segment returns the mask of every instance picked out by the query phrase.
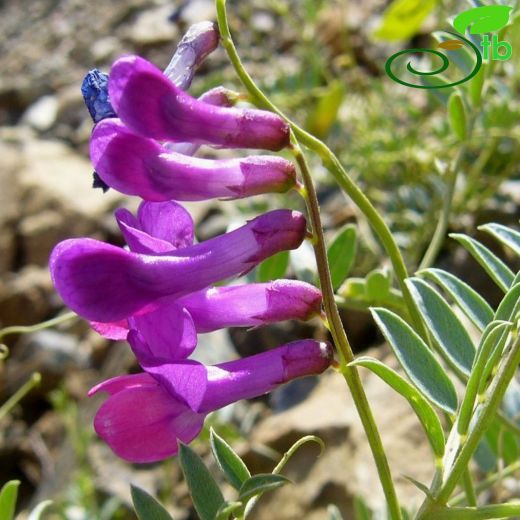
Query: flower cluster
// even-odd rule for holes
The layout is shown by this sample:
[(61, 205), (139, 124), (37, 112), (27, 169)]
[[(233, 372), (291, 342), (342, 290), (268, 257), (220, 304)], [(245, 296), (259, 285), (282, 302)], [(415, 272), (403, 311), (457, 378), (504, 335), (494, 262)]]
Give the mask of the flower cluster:
[(143, 198), (136, 216), (124, 208), (114, 214), (128, 247), (122, 248), (88, 238), (69, 239), (55, 246), (49, 263), (55, 287), (65, 303), (104, 336), (114, 339), (127, 339), (144, 373), (113, 378), (91, 389), (90, 395), (103, 391), (110, 395), (98, 411), (94, 423), (97, 432), (119, 456), (136, 463), (161, 460), (178, 452), (178, 441), (189, 442), (200, 433), (206, 414), (237, 400), (261, 395), (294, 378), (322, 372), (332, 363), (331, 346), (312, 340), (297, 341), (251, 357), (210, 366), (188, 359), (197, 345), (197, 335), (231, 326), (251, 327), (288, 319), (307, 319), (321, 312), (321, 291), (306, 283), (290, 280), (216, 287), (214, 283), (246, 273), (263, 260), (280, 251), (298, 248), (306, 234), (306, 218), (299, 212), (282, 209), (262, 214), (235, 230), (194, 245), (194, 228), (191, 216), (177, 201), (247, 197), (258, 193), (283, 192), (297, 185), (293, 163), (270, 155), (257, 155), (240, 159), (210, 160), (192, 157), (200, 144), (232, 148), (283, 149), (289, 142), (289, 128), (281, 118), (268, 112), (234, 107), (237, 96), (222, 88), (214, 89), (195, 99), (185, 92), (199, 63), (216, 47), (219, 37), (213, 24), (205, 23), (192, 27), (180, 43), (174, 58), (164, 73), (142, 58), (130, 55), (114, 62), (109, 77), (95, 70), (88, 74), (82, 88), (88, 108), (96, 124), (90, 142), (91, 157), (102, 185)]

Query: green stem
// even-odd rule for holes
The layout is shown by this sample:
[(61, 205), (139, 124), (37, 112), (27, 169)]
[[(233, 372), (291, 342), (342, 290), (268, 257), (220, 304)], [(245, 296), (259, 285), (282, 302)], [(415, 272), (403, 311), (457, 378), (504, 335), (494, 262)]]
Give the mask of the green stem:
[(477, 497), (475, 491), (471, 474), (467, 468), (463, 475), (463, 485), (468, 505), (473, 507), (477, 507)]
[(419, 270), (425, 269), (431, 266), (434, 262), (444, 241), (453, 205), (456, 184), (461, 164), (466, 151), (466, 146), (462, 146), (459, 150), (457, 157), (447, 173), (447, 191), (445, 195), (440, 217), (435, 230), (431, 241), (427, 249), (419, 266)]
[(402, 519), (401, 512), (388, 462), (375, 421), (358, 372), (356, 367), (349, 366), (350, 362), (354, 360), (354, 355), (343, 326), (336, 303), (331, 279), (318, 202), (314, 184), (306, 160), (300, 147), (293, 139), (293, 152), (301, 172), (306, 190), (306, 201), (315, 241), (313, 245), (315, 254), (324, 306), (332, 337), (340, 355), (340, 369), (349, 388), (362, 423), (371, 449), (387, 503), (391, 519)]
[(274, 105), (258, 87), (244, 68), (239, 57), (230, 34), (226, 10), (226, 0), (216, 0), (217, 19), (222, 43), (235, 70), (241, 81), (249, 93), (253, 102), (259, 107), (271, 110), (287, 121), (299, 142), (316, 153), (321, 159), (323, 163), (343, 190), (352, 200), (364, 215), (381, 241), (392, 263), (396, 277), (408, 308), (416, 327), (423, 337), (427, 337), (427, 333), (414, 301), (405, 283), (408, 273), (400, 250), (390, 230), (381, 216), (364, 193), (354, 182), (343, 167), (340, 162), (327, 145), (294, 123), (279, 109)]
[(499, 505), (492, 505), (477, 507), (462, 507), (446, 508), (433, 510), (421, 518), (425, 520), (489, 520), (501, 518), (518, 518), (520, 514), (520, 504), (503, 504)]
[(0, 420), (2, 420), (12, 409), (17, 403), (35, 387), (39, 385), (41, 381), (41, 376), (39, 372), (35, 372), (4, 404), (0, 407)]
[[(493, 474), (483, 481), (477, 484), (476, 489), (477, 496), (481, 492), (487, 490), (496, 483), (502, 480), (508, 476), (512, 475), (520, 470), (520, 461), (516, 461), (498, 472)], [(453, 498), (450, 502), (450, 506), (455, 506), (462, 503), (465, 500), (466, 496), (464, 493), (460, 493)]]
[(425, 503), (417, 518), (424, 519), (435, 506), (446, 504), (448, 500), (467, 467), (482, 437), (495, 417), (508, 386), (515, 373), (520, 360), (520, 337), (517, 332), (512, 346), (508, 354), (504, 356), (503, 361), (490, 387), (485, 400), (477, 412), (478, 417), (471, 431), (465, 441), (447, 477), (434, 498), (434, 502)]
[(73, 312), (69, 312), (62, 315), (52, 319), (39, 323), (35, 325), (27, 326), (11, 326), (0, 330), (0, 341), (5, 335), (18, 334), (24, 334), (34, 332), (48, 328), (57, 325), (74, 318), (77, 317), (77, 314)]

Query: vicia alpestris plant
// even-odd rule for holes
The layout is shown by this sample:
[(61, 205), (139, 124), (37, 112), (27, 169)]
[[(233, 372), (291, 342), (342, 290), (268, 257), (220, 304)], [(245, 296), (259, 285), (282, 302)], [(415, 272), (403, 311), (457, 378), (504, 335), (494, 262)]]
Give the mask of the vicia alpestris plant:
[[(224, 0), (216, 0), (218, 27), (208, 21), (191, 27), (164, 72), (137, 55), (118, 58), (108, 75), (96, 70), (89, 72), (81, 89), (95, 125), (90, 142), (90, 154), (95, 170), (94, 185), (143, 199), (136, 214), (121, 208), (114, 214), (127, 246), (122, 248), (89, 238), (68, 239), (56, 246), (49, 261), (53, 282), (64, 303), (106, 338), (127, 340), (143, 371), (100, 382), (89, 394), (108, 394), (95, 416), (94, 429), (119, 457), (137, 463), (159, 461), (178, 454), (196, 511), (203, 520), (246, 518), (261, 494), (286, 484), (287, 479), (279, 474), (298, 446), (317, 437), (304, 438), (293, 446), (271, 474), (252, 475), (242, 460), (218, 434), (211, 432), (211, 449), (218, 466), (237, 494), (227, 501), (199, 457), (186, 445), (201, 433), (206, 415), (235, 401), (260, 396), (289, 381), (334, 367), (343, 375), (363, 425), (384, 493), (388, 518), (399, 520), (404, 516), (384, 447), (360, 377), (360, 370), (369, 369), (411, 404), (430, 446), (436, 469), (430, 482), (414, 482), (424, 493), (424, 503), (413, 513), (417, 519), (482, 519), (520, 517), (520, 503), (483, 504), (478, 495), (496, 482), (499, 460), (508, 464), (503, 473), (518, 470), (519, 396), (514, 379), (520, 359), (520, 277), (482, 243), (464, 234), (453, 235), (504, 294), (496, 309), (460, 278), (432, 266), (447, 231), (457, 175), (477, 117), (467, 118), (466, 107), (479, 104), (483, 80), (473, 90), (452, 92), (448, 102), (449, 120), (461, 147), (447, 174), (447, 197), (433, 241), (414, 277), (407, 269), (400, 248), (387, 223), (327, 145), (291, 121), (263, 93), (243, 67), (231, 36)], [(365, 218), (387, 254), (391, 269), (372, 271), (366, 278), (346, 279), (352, 265), (357, 241), (355, 227), (343, 228), (330, 244), (325, 243), (315, 186), (306, 154), (315, 154)], [(318, 316), (330, 332), (334, 345), (305, 338), (250, 357), (207, 366), (190, 358), (197, 346), (198, 335), (228, 327), (254, 327), (291, 319), (305, 320)], [(307, 213), (286, 209), (271, 210), (220, 236), (195, 244), (193, 219), (179, 201), (242, 198), (291, 190), (299, 194)], [(338, 311), (338, 304), (369, 310), (402, 367), (401, 373), (368, 356), (355, 358)], [(196, 68), (221, 43), (248, 96), (217, 87), (196, 99), (187, 93)], [(261, 264), (283, 278), (287, 264), (286, 252), (299, 247), (307, 239), (315, 252), (319, 288), (304, 281), (281, 279), (226, 286), (221, 281), (242, 276)], [(201, 145), (232, 149), (287, 151), (293, 160), (266, 153), (226, 159), (204, 159), (193, 156)], [(139, 520), (172, 518), (158, 502), (139, 488), (131, 489)], [(480, 228), (515, 256), (520, 256), (520, 233), (497, 223)], [(473, 470), (476, 462), (489, 476), (477, 484)], [(255, 108), (236, 104), (247, 99)]]

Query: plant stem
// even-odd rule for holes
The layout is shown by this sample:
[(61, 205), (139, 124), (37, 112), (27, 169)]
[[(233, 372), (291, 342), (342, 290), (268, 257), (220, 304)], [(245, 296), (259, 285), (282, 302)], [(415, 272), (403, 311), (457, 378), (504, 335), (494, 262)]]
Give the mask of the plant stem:
[(419, 266), (419, 270), (425, 269), (431, 266), (434, 262), (445, 239), (446, 232), (448, 228), (454, 197), (456, 184), (463, 157), (466, 152), (466, 147), (464, 144), (460, 149), (454, 162), (450, 167), (447, 173), (447, 191), (445, 195), (440, 217), (435, 230), (431, 241), (427, 249)]
[(318, 202), (314, 184), (306, 160), (300, 147), (293, 137), (293, 152), (301, 172), (307, 193), (306, 201), (313, 232), (316, 238), (314, 245), (314, 249), (325, 311), (333, 339), (340, 356), (340, 370), (346, 380), (365, 431), (374, 458), (389, 510), (390, 518), (395, 519), (401, 519), (401, 513), (388, 462), (376, 424), (358, 372), (356, 367), (349, 366), (350, 362), (354, 360), (354, 355), (343, 326), (336, 303), (331, 279)]
[(34, 325), (28, 326), (24, 326), (18, 325), (7, 327), (3, 329), (0, 329), (0, 341), (5, 335), (16, 334), (24, 334), (34, 332), (48, 328), (57, 325), (74, 318), (78, 317), (77, 314), (71, 311), (64, 314), (60, 316), (54, 318)]
[(517, 330), (509, 353), (505, 355), (502, 363), (487, 393), (485, 401), (477, 411), (478, 417), (471, 431), (468, 435), (447, 477), (434, 497), (433, 502), (428, 499), (423, 506), (417, 518), (422, 520), (428, 517), (430, 512), (440, 505), (446, 504), (448, 500), (467, 467), (482, 437), (492, 422), (501, 403), (510, 381), (514, 376), (520, 360), (520, 337)]
[(434, 510), (422, 517), (425, 520), (491, 520), (501, 518), (518, 518), (520, 514), (520, 504), (510, 504), (492, 505), (477, 507), (459, 507), (438, 509)]
[(333, 176), (336, 181), (362, 212), (381, 241), (392, 263), (396, 277), (417, 331), (426, 339), (427, 333), (414, 301), (405, 283), (408, 273), (400, 250), (390, 230), (381, 216), (363, 192), (354, 182), (343, 167), (340, 162), (327, 145), (294, 123), (279, 109), (273, 104), (259, 88), (244, 68), (239, 57), (230, 34), (226, 10), (226, 0), (216, 0), (217, 19), (222, 43), (235, 70), (241, 81), (249, 93), (254, 103), (258, 106), (275, 112), (289, 124), (295, 136), (299, 142), (313, 151), (320, 157), (324, 165)]
[(477, 507), (477, 498), (474, 487), (471, 474), (469, 470), (470, 469), (466, 469), (463, 476), (463, 484), (468, 505), (473, 507)]
[(35, 372), (4, 404), (0, 407), (0, 420), (8, 414), (17, 403), (35, 387), (39, 385), (41, 381), (41, 376), (39, 372)]

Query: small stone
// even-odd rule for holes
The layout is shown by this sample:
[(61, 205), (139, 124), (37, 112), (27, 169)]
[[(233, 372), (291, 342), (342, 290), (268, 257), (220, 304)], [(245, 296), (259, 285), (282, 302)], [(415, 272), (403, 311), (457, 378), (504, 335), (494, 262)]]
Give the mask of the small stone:
[(272, 15), (266, 12), (259, 12), (254, 14), (251, 18), (251, 25), (253, 29), (261, 33), (269, 33), (274, 30), (275, 26), (275, 21)]
[(215, 15), (214, 2), (210, 0), (192, 0), (182, 9), (180, 17), (187, 25), (191, 25), (197, 23), (208, 20), (215, 20)]
[(56, 96), (50, 95), (46, 95), (39, 99), (26, 110), (22, 117), (22, 122), (29, 125), (36, 130), (42, 132), (49, 130), (55, 123), (57, 118), (59, 104)]
[(165, 5), (155, 8), (146, 10), (139, 15), (134, 24), (129, 30), (128, 38), (134, 43), (139, 46), (145, 46), (157, 44), (174, 42), (178, 35), (177, 27), (169, 20), (171, 13), (171, 5)]

